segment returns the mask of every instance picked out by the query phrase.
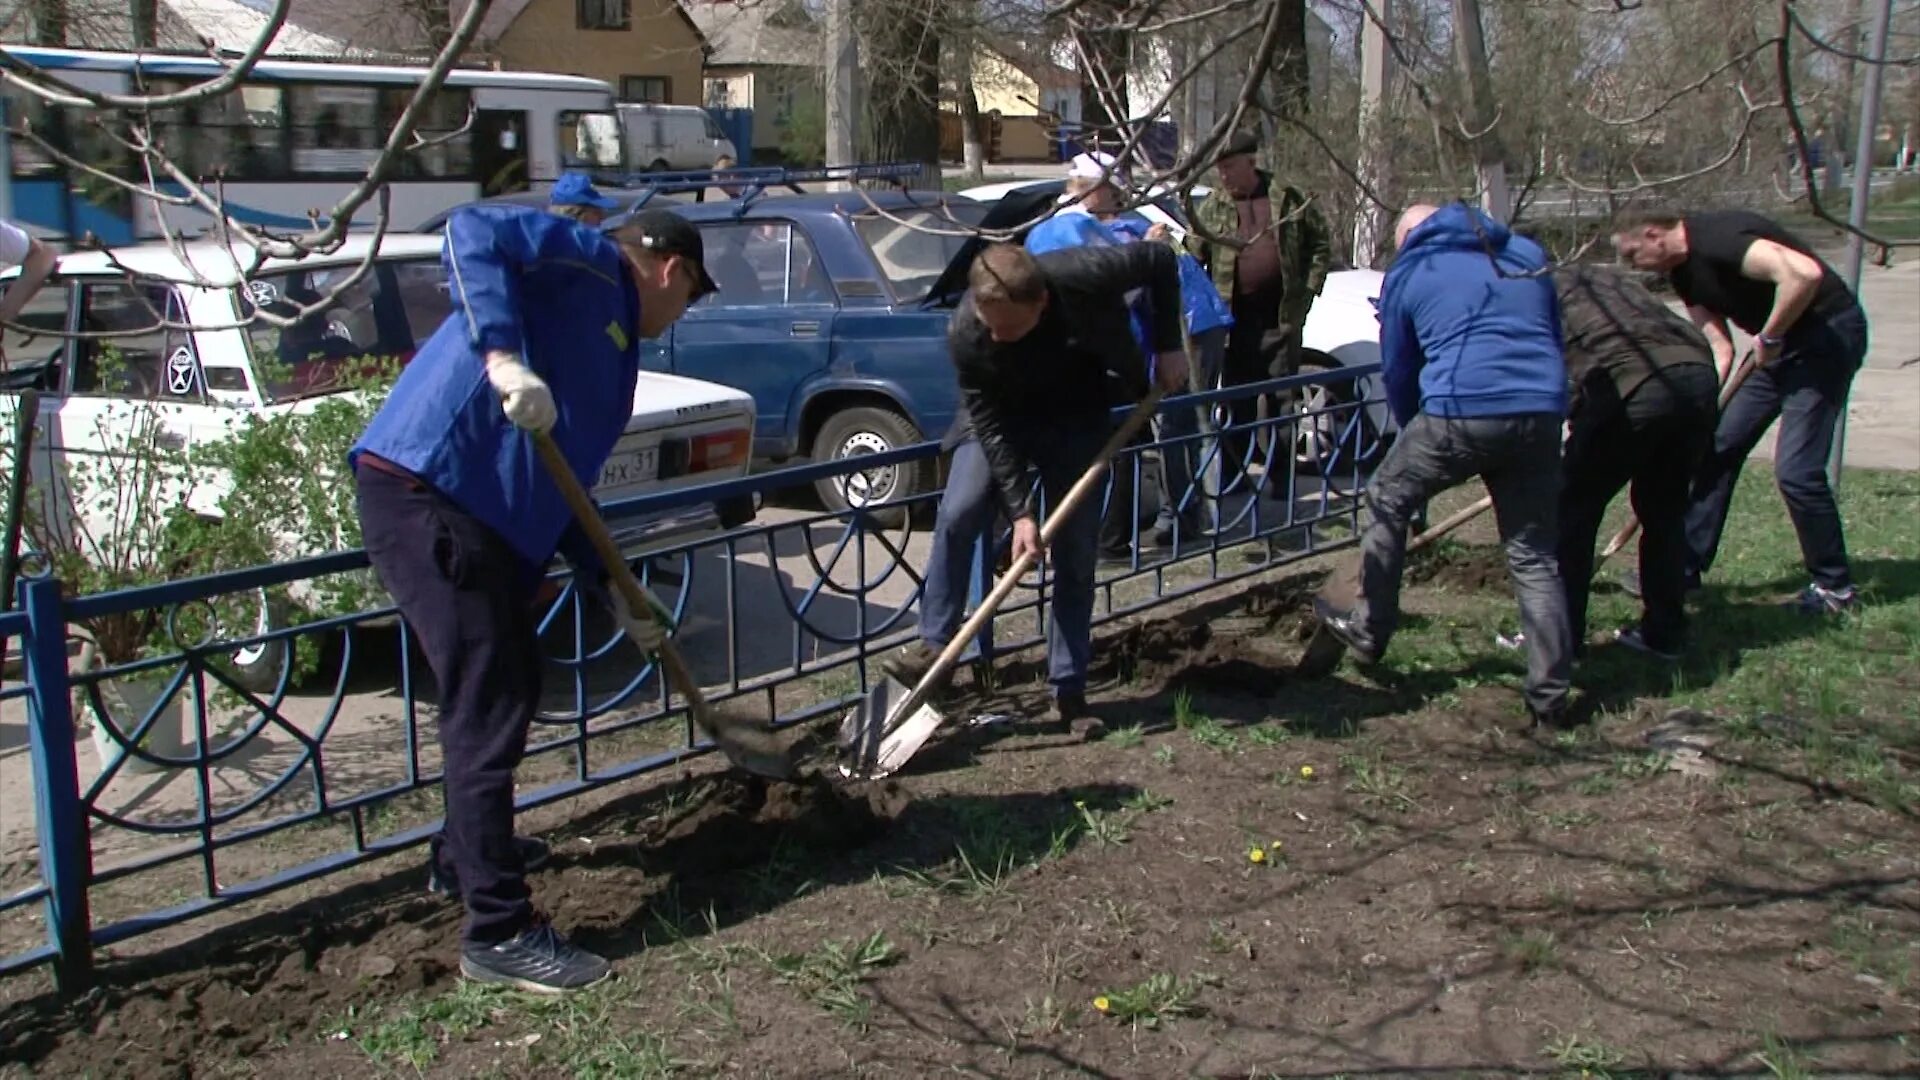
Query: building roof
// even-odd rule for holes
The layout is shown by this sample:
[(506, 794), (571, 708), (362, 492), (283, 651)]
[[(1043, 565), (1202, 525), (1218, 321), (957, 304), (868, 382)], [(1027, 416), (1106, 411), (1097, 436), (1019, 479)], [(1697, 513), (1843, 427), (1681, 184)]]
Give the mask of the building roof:
[(776, 66), (819, 67), (822, 63), (823, 40), (819, 23), (795, 0), (702, 0), (686, 10), (709, 44), (709, 66)]

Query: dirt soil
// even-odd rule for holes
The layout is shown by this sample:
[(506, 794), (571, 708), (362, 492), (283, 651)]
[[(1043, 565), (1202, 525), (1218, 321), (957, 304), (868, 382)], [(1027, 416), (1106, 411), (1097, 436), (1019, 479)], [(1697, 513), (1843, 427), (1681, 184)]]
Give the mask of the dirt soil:
[[(951, 1070), (997, 1076), (1234, 1076), (1340, 1072), (1764, 1072), (1789, 1052), (1826, 1069), (1920, 1076), (1920, 851), (1912, 815), (1710, 748), (1726, 784), (1686, 773), (1647, 746), (1662, 711), (1643, 705), (1574, 740), (1529, 732), (1510, 689), (1420, 677), (1374, 682), (1347, 670), (1310, 687), (1289, 682), (1314, 578), (1252, 588), (1214, 607), (1118, 630), (1097, 645), (1096, 701), (1119, 734), (1094, 744), (997, 724), (936, 739), (899, 778), (865, 786), (828, 782), (829, 761), (790, 785), (715, 772), (664, 779), (583, 810), (549, 833), (558, 857), (534, 880), (537, 902), (581, 944), (610, 956), (623, 973), (595, 1022), (630, 1046), (642, 1033), (672, 1047), (660, 1074), (607, 1058), (607, 1040), (514, 1007), (510, 994), (477, 1026), (427, 1025), (427, 1060), (398, 1065), (366, 1037), (367, 1025), (457, 988), (457, 907), (421, 893), (415, 864), (367, 874), (323, 901), (226, 924), (192, 945), (108, 963), (100, 989), (68, 1003), (16, 981), (0, 987), (0, 1060), (39, 1076), (452, 1075), (918, 1076)], [(1426, 590), (1505, 589), (1499, 549), (1446, 546), (1409, 567), (1410, 611)], [(1039, 708), (1038, 666), (1031, 660), (1003, 667), (1002, 687), (946, 702), (949, 716)], [(880, 932), (894, 951), (842, 979), (806, 982), (790, 959)]]

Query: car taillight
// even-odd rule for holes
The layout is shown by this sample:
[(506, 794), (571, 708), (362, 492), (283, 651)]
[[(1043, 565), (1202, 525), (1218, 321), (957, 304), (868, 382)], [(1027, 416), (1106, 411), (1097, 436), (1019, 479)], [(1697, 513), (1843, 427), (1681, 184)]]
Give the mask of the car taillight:
[(751, 436), (750, 429), (742, 428), (693, 436), (689, 441), (689, 462), (687, 472), (694, 473), (733, 467), (744, 463), (748, 458)]

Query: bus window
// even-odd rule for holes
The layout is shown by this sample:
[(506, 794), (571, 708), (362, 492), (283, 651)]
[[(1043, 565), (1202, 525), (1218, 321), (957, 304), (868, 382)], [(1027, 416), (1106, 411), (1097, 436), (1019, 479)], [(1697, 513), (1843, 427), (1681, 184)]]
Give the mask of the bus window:
[(527, 190), (530, 186), (529, 180), (526, 112), (482, 109), (476, 114), (472, 134), (474, 171), (479, 180), (482, 197), (490, 197)]
[(569, 112), (561, 113), (559, 119), (559, 145), (562, 169), (576, 169), (624, 171), (627, 166), (618, 116), (609, 112)]
[[(222, 95), (158, 113), (155, 128), (173, 158), (190, 175), (200, 178), (222, 173), (231, 180), (268, 180), (282, 178), (287, 171), (281, 116), (282, 90), (279, 86), (244, 85), (239, 93)], [(153, 90), (156, 94), (184, 90), (195, 84), (184, 80), (156, 80)]]
[[(471, 177), (473, 170), (472, 132), (466, 130), (471, 96), (469, 90), (441, 88), (430, 97), (415, 127), (415, 137), (430, 144), (406, 153), (400, 163), (399, 177), (410, 179), (463, 179)], [(384, 91), (384, 131), (390, 131), (413, 99), (414, 88), (391, 88)]]
[(292, 140), (292, 170), (297, 175), (362, 175), (373, 167), (386, 134), (381, 124), (380, 89), (373, 87), (318, 84), (289, 86), (289, 111)]
[[(5, 101), (7, 126), (15, 130), (29, 128), (50, 141), (54, 141), (49, 125), (50, 112), (43, 100), (35, 95), (9, 88), (0, 92)], [(58, 167), (32, 140), (15, 135), (9, 138), (13, 175), (18, 178), (34, 178), (54, 175)]]

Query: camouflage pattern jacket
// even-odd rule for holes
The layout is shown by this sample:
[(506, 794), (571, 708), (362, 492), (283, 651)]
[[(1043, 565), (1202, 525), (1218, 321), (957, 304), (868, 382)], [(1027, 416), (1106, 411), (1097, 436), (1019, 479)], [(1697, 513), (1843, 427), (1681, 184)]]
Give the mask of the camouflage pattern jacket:
[[(1305, 191), (1283, 183), (1262, 170), (1259, 175), (1268, 188), (1284, 283), (1279, 322), (1297, 333), (1302, 326), (1313, 299), (1323, 288), (1331, 259), (1329, 227), (1324, 216)], [(1208, 196), (1195, 207), (1196, 229), (1186, 235), (1186, 247), (1207, 267), (1222, 297), (1231, 302), (1235, 294), (1235, 264), (1238, 251), (1234, 246), (1208, 241), (1204, 234), (1231, 239), (1238, 235), (1239, 221), (1234, 196), (1217, 183)]]

